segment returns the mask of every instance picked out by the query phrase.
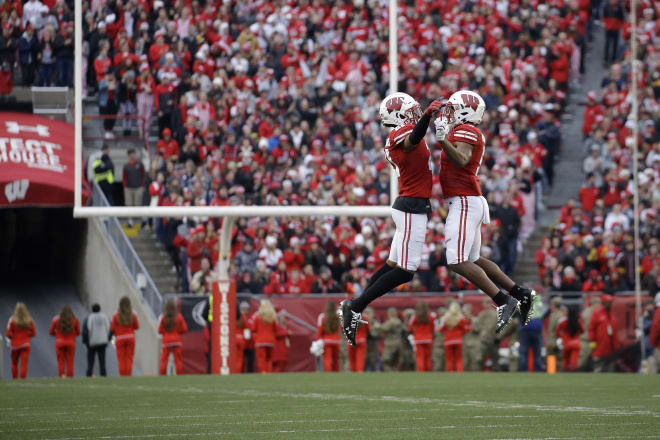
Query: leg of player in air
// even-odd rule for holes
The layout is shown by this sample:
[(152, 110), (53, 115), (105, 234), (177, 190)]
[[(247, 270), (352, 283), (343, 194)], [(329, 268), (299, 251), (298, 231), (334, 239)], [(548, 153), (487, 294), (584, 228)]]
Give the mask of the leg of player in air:
[(498, 266), (484, 258), (480, 257), (481, 237), (481, 223), (490, 224), (488, 203), (482, 195), (478, 177), (478, 173), (485, 152), (485, 137), (479, 128), (485, 109), (485, 101), (477, 94), (467, 90), (454, 93), (449, 99), (445, 107), (443, 115), (435, 120), (436, 137), (442, 150), (440, 179), (444, 197), (449, 206), (445, 227), (448, 268), (469, 280), (493, 299), (497, 307), (498, 320), (496, 329), (498, 333), (508, 324), (516, 311), (520, 312), (523, 324), (527, 324), (531, 317), (531, 309), (536, 292), (516, 284), (500, 270)]
[(424, 140), (431, 118), (441, 109), (442, 101), (437, 99), (425, 110), (424, 114), (420, 114), (419, 105), (412, 97), (403, 93), (395, 93), (386, 97), (379, 109), (380, 122), (386, 127), (392, 128), (387, 138), (384, 153), (398, 177), (400, 192), (392, 207), (392, 215), (396, 228), (388, 261), (373, 275), (367, 288), (357, 299), (342, 301), (338, 313), (344, 333), (350, 344), (355, 345), (355, 337), (358, 325), (362, 322), (360, 313), (374, 300), (401, 285), (411, 281), (421, 261), (421, 251), (425, 238), (432, 187), (432, 172), (430, 162), (430, 151)]

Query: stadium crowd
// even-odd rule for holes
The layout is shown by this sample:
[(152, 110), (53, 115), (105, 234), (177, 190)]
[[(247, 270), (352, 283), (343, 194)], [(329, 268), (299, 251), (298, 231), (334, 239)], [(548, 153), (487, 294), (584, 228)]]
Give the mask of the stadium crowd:
[[(616, 44), (615, 56), (606, 54), (606, 63), (612, 62), (602, 81), (600, 89), (587, 92), (582, 132), (584, 137), (584, 157), (583, 167), (586, 178), (577, 198), (569, 200), (562, 209), (558, 222), (537, 252), (536, 260), (543, 285), (551, 290), (593, 292), (604, 291), (612, 294), (633, 289), (635, 273), (633, 230), (634, 217), (633, 206), (633, 138), (631, 134), (634, 124), (632, 113), (630, 46), (631, 27), (621, 21), (623, 12), (617, 2), (610, 2), (605, 9), (603, 23), (608, 32), (621, 32), (624, 42), (618, 45), (618, 38), (607, 44)], [(638, 116), (638, 173), (640, 209), (638, 214), (641, 256), (641, 288), (654, 294), (660, 290), (660, 257), (658, 250), (660, 235), (660, 224), (657, 219), (660, 196), (660, 140), (658, 126), (660, 122), (658, 56), (659, 29), (657, 25), (658, 11), (648, 4), (638, 10), (638, 51), (634, 58), (639, 67), (638, 92), (639, 111)]]
[(73, 30), (74, 26), (73, 9), (73, 0), (5, 0), (0, 3), (0, 95), (8, 95), (12, 90), (15, 83), (26, 87), (35, 86), (64, 86), (73, 87), (73, 65), (74, 51)]
[[(86, 93), (97, 94), (102, 115), (138, 113), (150, 125), (157, 124), (160, 138), (152, 153), (144, 185), (148, 196), (142, 203), (165, 205), (389, 205), (389, 169), (380, 151), (386, 134), (376, 121), (377, 109), (388, 88), (388, 6), (384, 1), (200, 2), (127, 1), (123, 2), (85, 2)], [(483, 252), (511, 273), (520, 247), (533, 229), (542, 194), (553, 182), (553, 163), (561, 144), (558, 116), (562, 113), (569, 84), (578, 78), (589, 14), (589, 2), (556, 1), (549, 4), (526, 0), (519, 2), (467, 1), (399, 3), (399, 90), (413, 95), (422, 105), (465, 87), (479, 92), (488, 105), (483, 125), (489, 148), (479, 175), (495, 221), (483, 231)], [(385, 260), (393, 222), (379, 219), (282, 219), (274, 220), (254, 219), (240, 221), (234, 237), (233, 255), (241, 254), (231, 272), (248, 292), (286, 293), (290, 280), (304, 279), (302, 291), (310, 291), (316, 277), (324, 279), (315, 291), (360, 291), (362, 274)], [(178, 290), (188, 292), (205, 256), (212, 267), (216, 260), (217, 219), (188, 219), (182, 229), (178, 220), (160, 219), (156, 231), (170, 251), (181, 278)], [(433, 256), (442, 246), (445, 209), (440, 199), (439, 149), (433, 151), (435, 180), (432, 219), (419, 277), (406, 288), (440, 291), (467, 288), (440, 268)], [(112, 137), (113, 120), (105, 128)]]

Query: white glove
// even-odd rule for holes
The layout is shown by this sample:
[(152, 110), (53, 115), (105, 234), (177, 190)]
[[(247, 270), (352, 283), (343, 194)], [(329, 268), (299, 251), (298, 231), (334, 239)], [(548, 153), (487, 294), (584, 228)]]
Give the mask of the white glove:
[(416, 348), (414, 336), (412, 335), (408, 335), (408, 340), (413, 350), (413, 352), (416, 352)]
[(446, 139), (451, 129), (449, 122), (443, 117), (435, 119), (434, 124), (436, 128), (436, 137), (438, 141), (442, 141)]
[(556, 341), (557, 348), (560, 350), (563, 350), (563, 340), (561, 338), (557, 338)]

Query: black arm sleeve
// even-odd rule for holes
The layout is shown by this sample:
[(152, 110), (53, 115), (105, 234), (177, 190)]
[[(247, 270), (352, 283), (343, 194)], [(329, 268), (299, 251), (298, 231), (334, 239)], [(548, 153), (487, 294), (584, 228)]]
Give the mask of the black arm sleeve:
[(409, 137), (410, 143), (416, 146), (423, 139), (427, 131), (428, 127), (430, 123), (431, 115), (429, 114), (424, 114), (417, 123)]

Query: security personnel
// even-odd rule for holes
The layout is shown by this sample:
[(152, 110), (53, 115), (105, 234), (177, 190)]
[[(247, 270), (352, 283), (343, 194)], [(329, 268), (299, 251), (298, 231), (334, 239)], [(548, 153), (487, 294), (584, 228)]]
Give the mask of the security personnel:
[(109, 156), (109, 147), (105, 143), (101, 149), (102, 153), (101, 157), (95, 160), (92, 165), (94, 174), (94, 179), (95, 181), (103, 192), (110, 205), (114, 205), (112, 194), (113, 193), (114, 175), (114, 165)]
[(378, 344), (381, 333), (380, 324), (374, 317), (374, 311), (372, 307), (367, 307), (364, 312), (363, 316), (369, 323), (369, 332), (367, 336), (366, 361), (365, 362), (365, 371), (378, 371), (378, 365), (379, 351)]
[[(476, 319), (475, 328), (478, 332), (481, 343), (480, 369), (483, 370), (489, 355), (492, 363), (492, 371), (499, 371), (499, 340), (496, 340), (496, 335), (495, 330), (497, 322), (497, 317), (496, 310), (492, 307), (490, 298), (484, 296), (483, 301), (484, 308), (479, 314)], [(509, 327), (513, 327), (510, 323)]]

